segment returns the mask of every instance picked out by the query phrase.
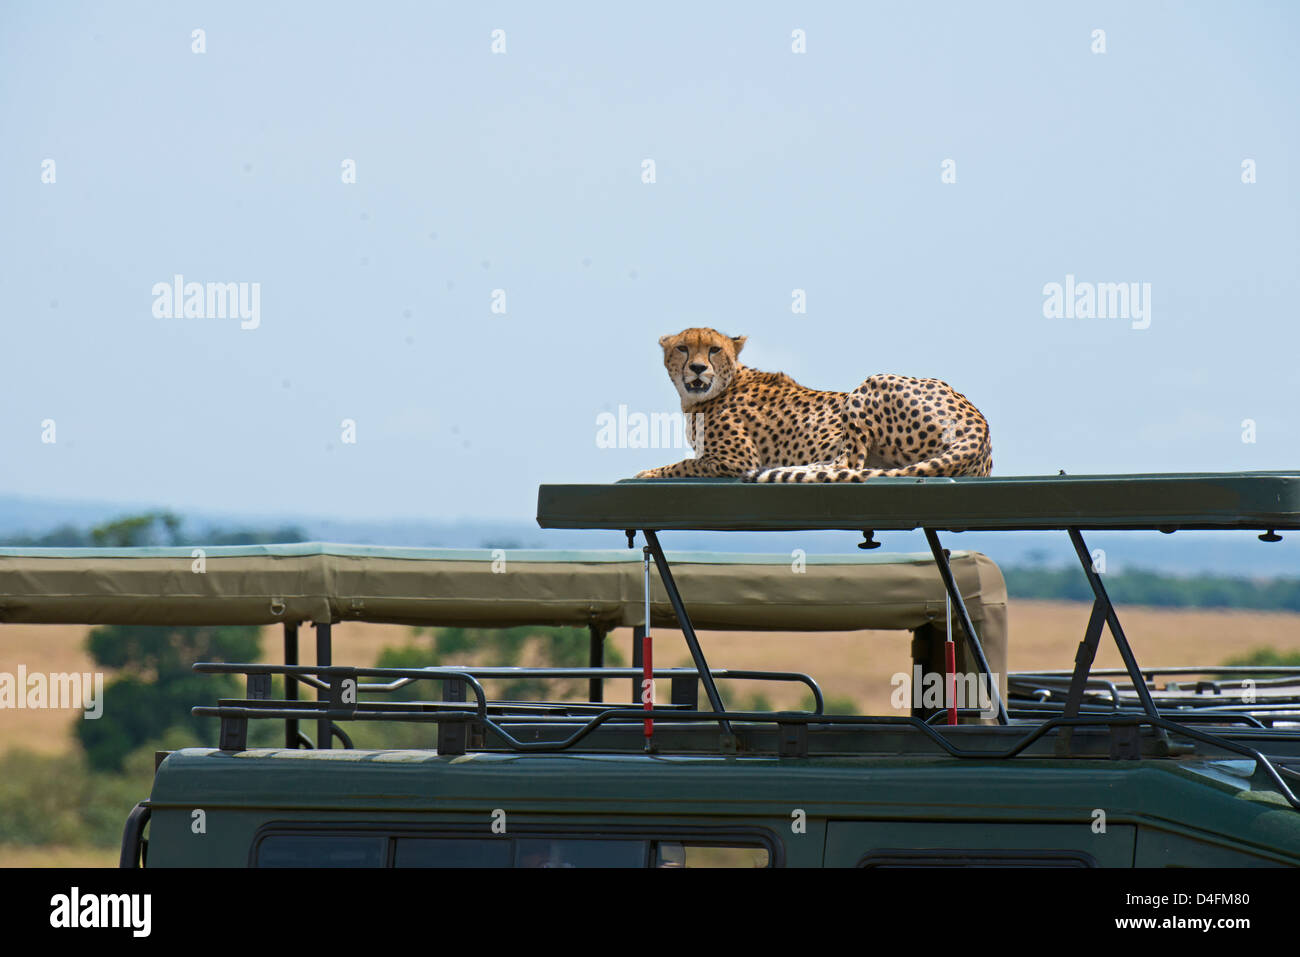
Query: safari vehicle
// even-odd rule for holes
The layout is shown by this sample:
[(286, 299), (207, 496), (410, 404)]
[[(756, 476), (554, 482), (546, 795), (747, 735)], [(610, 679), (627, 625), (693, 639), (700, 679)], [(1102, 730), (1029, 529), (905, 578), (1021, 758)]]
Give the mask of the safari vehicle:
[[(643, 756), (642, 721), (629, 730), (616, 720), (569, 753), (555, 754), (526, 723), (583, 720), (611, 709), (607, 694), (640, 708), (646, 579), (645, 557), (629, 552), (410, 549), (303, 544), (209, 548), (200, 574), (189, 548), (69, 549), (0, 549), (0, 622), (178, 625), (252, 624), (282, 628), (285, 665), (206, 666), (200, 670), (246, 673), (250, 702), (222, 702), (221, 749), (173, 752), (159, 766), (152, 794), (131, 816), (123, 846), (123, 864), (191, 866), (347, 862), (330, 850), (286, 856), (285, 840), (312, 823), (365, 829), (402, 826), (406, 832), (493, 836), (491, 811), (504, 810), (510, 834), (567, 833), (586, 828), (593, 807), (655, 835), (730, 835), (736, 824), (704, 816), (665, 818), (660, 797), (646, 798), (639, 816), (618, 809), (634, 797), (640, 763), (615, 762), (606, 798), (592, 790), (593, 753), (616, 755), (628, 740), (635, 756)], [(697, 601), (694, 620), (707, 629), (775, 633), (881, 630), (909, 637), (910, 644), (873, 641), (901, 672), (943, 667), (944, 596), (930, 555), (873, 555), (855, 551), (847, 556), (807, 557), (678, 553), (676, 571)], [(405, 671), (328, 667), (348, 646), (338, 622), (491, 627), (544, 624), (580, 626), (590, 634), (587, 669), (421, 669)], [(1000, 570), (982, 554), (957, 552), (951, 560), (995, 671), (1006, 671), (1006, 593)], [(495, 678), (577, 676), (584, 701), (485, 703), (494, 724), (509, 725), (510, 742), (464, 718), (465, 704), (447, 704)], [(427, 750), (382, 753), (354, 749), (347, 728), (366, 719), (413, 722), (427, 731)], [(748, 843), (736, 850), (705, 843), (666, 850), (667, 861), (774, 861), (771, 851)], [(695, 708), (700, 686), (694, 669), (655, 668), (673, 713)], [(632, 669), (604, 668), (609, 631), (630, 626), (634, 633)], [(804, 674), (757, 674), (762, 682), (778, 682), (823, 711), (820, 687)], [(283, 722), (283, 749), (249, 749), (246, 725)], [(677, 623), (663, 585), (651, 580), (649, 617), (656, 630)], [(313, 622), (317, 665), (298, 666), (300, 628)], [(329, 698), (356, 678), (360, 703), (332, 709)], [(517, 740), (528, 762), (488, 761), (485, 746), (506, 754)], [(715, 683), (754, 682), (753, 671), (712, 670)], [(271, 673), (287, 675), (284, 701), (265, 700)], [(541, 781), (580, 797), (566, 808), (535, 786)], [(497, 837), (477, 863), (496, 863), (510, 843)], [(392, 701), (421, 686), (441, 702)], [(202, 810), (209, 841), (192, 833), (194, 810)], [(525, 845), (518, 860), (539, 860), (534, 845)], [(229, 708), (258, 708), (250, 717), (230, 717)], [(653, 746), (661, 752), (669, 740), (657, 733)], [(538, 761), (556, 773), (538, 777)]]
[[(713, 709), (677, 719), (715, 723), (719, 751), (767, 763), (769, 793), (788, 801), (805, 808), (824, 840), (824, 866), (1240, 866), (1300, 863), (1300, 668), (1140, 668), (1082, 534), (1094, 530), (1257, 530), (1264, 544), (1282, 540), (1276, 531), (1300, 529), (1300, 473), (1274, 472), (996, 478), (874, 479), (864, 484), (759, 485), (726, 480), (629, 481), (607, 486), (542, 486), (539, 496), (539, 524), (548, 527), (641, 531), (663, 578)], [(657, 539), (660, 531), (861, 530), (861, 548), (875, 548), (877, 531), (923, 529), (970, 659), (988, 676), (990, 665), (939, 532), (1061, 530), (1068, 536), (1095, 599), (1071, 672), (1011, 676), (1009, 701), (998, 701), (996, 725), (961, 725), (949, 704), (946, 725), (931, 716), (723, 715), (687, 613)], [(1092, 666), (1104, 628), (1109, 631), (1126, 668), (1093, 676)], [(1206, 676), (1188, 689), (1186, 676)], [(1175, 676), (1160, 688), (1155, 675)], [(730, 791), (739, 806), (743, 788)]]
[[(586, 576), (557, 565), (558, 578), (431, 576), (414, 561), (387, 571), (380, 556), (321, 556), (317, 572), (298, 571), (268, 590), (247, 572), (200, 585), (174, 572), (164, 594), (208, 592), (180, 616), (189, 622), (217, 614), (226, 601), (286, 616), (286, 665), (204, 664), (196, 670), (245, 674), (247, 695), (195, 711), (221, 719), (220, 747), (173, 752), (160, 764), (150, 798), (133, 812), (124, 833), (122, 864), (156, 866), (990, 866), (1077, 867), (1298, 865), (1300, 857), (1300, 669), (1235, 670), (1193, 664), (1161, 686), (1139, 666), (1082, 536), (1093, 529), (1252, 529), (1267, 543), (1300, 526), (1300, 473), (877, 480), (861, 485), (749, 485), (728, 481), (664, 480), (540, 488), (538, 520), (543, 527), (608, 529), (644, 538), (643, 554)], [(945, 706), (877, 716), (828, 714), (813, 678), (790, 672), (762, 678), (805, 683), (814, 703), (804, 711), (728, 711), (719, 686), (754, 673), (710, 669), (695, 628), (891, 627), (914, 630), (913, 657), (925, 672), (980, 673), (992, 699), (987, 710)], [(534, 676), (592, 680), (586, 702), (490, 700), (482, 684), (507, 672), (488, 668), (367, 669), (330, 665), (329, 623), (354, 616), (393, 622), (486, 621), (488, 605), (507, 622), (588, 620), (595, 636), (609, 624), (651, 625), (638, 668), (543, 669)], [(1073, 544), (1095, 599), (1071, 672), (1011, 676), (1005, 682), (1005, 592), (994, 565), (981, 555), (945, 551), (939, 533), (1062, 529)], [(794, 576), (788, 566), (668, 559), (658, 533), (682, 530), (852, 530), (870, 550), (879, 531), (923, 529), (929, 556), (827, 559)], [(343, 725), (356, 721), (422, 722), (431, 726), (428, 750), (350, 750)], [(695, 667), (653, 668), (653, 631), (679, 627)], [(286, 748), (248, 749), (249, 722), (284, 721)], [(298, 665), (293, 619), (316, 623), (319, 664)], [(1125, 665), (1122, 675), (1091, 673), (1103, 630), (1109, 630)], [(640, 680), (625, 702), (606, 702), (596, 686), (606, 679)], [(428, 700), (383, 700), (394, 690), (422, 682), (435, 685)], [(650, 674), (672, 686), (669, 703), (636, 694)], [(315, 722), (319, 743), (341, 740), (344, 749), (302, 747), (301, 722)], [(273, 673), (290, 678), (283, 701), (268, 697)], [(297, 698), (298, 684), (315, 689), (316, 701)]]

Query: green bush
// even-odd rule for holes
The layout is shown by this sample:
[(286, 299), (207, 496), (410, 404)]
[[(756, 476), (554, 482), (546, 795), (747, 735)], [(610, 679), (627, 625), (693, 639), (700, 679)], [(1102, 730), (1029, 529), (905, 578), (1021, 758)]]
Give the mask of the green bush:
[[(723, 702), (728, 711), (751, 712), (769, 712), (775, 710), (769, 698), (761, 692), (756, 692), (749, 695), (735, 695), (734, 700), (727, 697), (723, 691)], [(705, 709), (709, 708), (707, 702), (703, 702)], [(703, 695), (701, 690), (701, 699)]]
[(197, 661), (252, 662), (260, 656), (260, 629), (249, 626), (113, 626), (92, 629), (87, 639), (87, 647), (98, 666), (120, 670), (118, 675), (104, 690), (104, 717), (78, 723), (75, 731), (92, 768), (103, 771), (120, 771), (129, 753), (175, 727), (187, 731), (195, 743), (215, 742), (219, 724), (215, 719), (194, 717), (190, 711), (196, 705), (214, 705), (219, 697), (242, 697), (244, 682), (236, 676), (195, 674), (191, 667)]
[[(823, 695), (823, 714), (857, 715), (862, 711), (852, 699), (846, 696), (833, 696)], [(815, 706), (815, 702), (811, 693), (804, 696), (801, 706), (801, 710), (812, 712)]]
[(1300, 667), (1300, 651), (1281, 652), (1271, 647), (1264, 647), (1255, 649), (1244, 655), (1231, 658), (1223, 663), (1228, 666), (1269, 666)]
[(121, 772), (95, 771), (81, 752), (50, 756), (17, 749), (0, 754), (0, 844), (41, 845), (88, 845), (102, 848), (119, 846), (126, 817), (137, 802), (148, 797), (152, 786), (155, 750), (172, 750), (187, 744), (183, 734), (172, 733), (135, 749), (124, 758)]

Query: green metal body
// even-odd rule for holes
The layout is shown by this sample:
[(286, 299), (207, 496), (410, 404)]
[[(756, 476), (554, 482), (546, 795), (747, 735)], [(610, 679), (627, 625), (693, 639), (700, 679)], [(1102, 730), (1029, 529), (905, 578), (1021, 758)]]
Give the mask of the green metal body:
[(1262, 472), (978, 478), (885, 478), (858, 484), (745, 484), (736, 479), (630, 480), (613, 484), (544, 485), (539, 488), (538, 523), (545, 528), (740, 530), (899, 530), (923, 527), (940, 530), (1135, 529), (1300, 529), (1300, 472)]
[[(425, 751), (250, 751), (237, 753), (194, 748), (169, 755), (158, 771), (152, 795), (148, 866), (241, 867), (257, 863), (255, 847), (264, 836), (304, 828), (316, 834), (453, 835), (503, 839), (511, 835), (560, 835), (600, 840), (632, 832), (674, 839), (767, 842), (776, 866), (811, 867), (898, 863), (898, 857), (948, 863), (977, 860), (1045, 866), (1068, 864), (1110, 867), (1300, 865), (1300, 816), (1267, 788), (1242, 776), (1250, 762), (1192, 758), (1146, 758), (1130, 761), (1029, 755), (1006, 760), (960, 760), (923, 754), (785, 757), (755, 755), (598, 753), (566, 754), (476, 753), (452, 758)], [(203, 812), (203, 830), (195, 830), (196, 809)], [(961, 729), (968, 738), (982, 729)], [(493, 833), (499, 819), (506, 833)]]

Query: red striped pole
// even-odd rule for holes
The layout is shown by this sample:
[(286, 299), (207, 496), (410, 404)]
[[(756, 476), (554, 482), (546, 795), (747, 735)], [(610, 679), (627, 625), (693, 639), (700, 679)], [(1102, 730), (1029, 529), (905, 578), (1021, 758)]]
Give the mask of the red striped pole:
[[(643, 669), (642, 692), (641, 698), (644, 710), (651, 711), (654, 706), (654, 687), (652, 653), (652, 642), (650, 620), (650, 550), (647, 545), (643, 548), (644, 570), (644, 625), (642, 643)], [(647, 717), (644, 722), (645, 749), (650, 751), (653, 732), (653, 718)]]

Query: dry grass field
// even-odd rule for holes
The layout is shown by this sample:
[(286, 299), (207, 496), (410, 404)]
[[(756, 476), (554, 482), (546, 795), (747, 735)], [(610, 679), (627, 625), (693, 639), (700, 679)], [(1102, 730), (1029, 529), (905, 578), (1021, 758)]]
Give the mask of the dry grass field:
[(32, 846), (0, 844), (0, 867), (18, 868), (53, 867), (95, 867), (116, 868), (119, 863), (119, 850), (115, 848), (101, 848), (78, 846)]
[[(809, 633), (791, 634), (702, 632), (701, 641), (712, 667), (803, 671), (815, 677), (828, 698), (849, 698), (865, 712), (888, 713), (891, 675), (909, 669), (909, 636), (904, 632)], [(1119, 616), (1140, 663), (1147, 667), (1218, 663), (1261, 647), (1300, 652), (1300, 613), (1208, 611), (1121, 607)], [(1015, 601), (1009, 609), (1009, 667), (1011, 671), (1068, 669), (1088, 618), (1089, 604), (1047, 601)], [(4, 625), (0, 671), (14, 672), (21, 663), (31, 672), (89, 671), (93, 666), (84, 648), (86, 627)], [(51, 755), (74, 747), (71, 726), (80, 716), (58, 711), (0, 710), (0, 751), (19, 746)], [(347, 622), (334, 627), (334, 661), (370, 665), (384, 647), (410, 641), (408, 628)], [(0, 846), (0, 866), (114, 865), (117, 853), (75, 848), (44, 849)], [(762, 692), (773, 707), (799, 707), (805, 694), (798, 685), (736, 682), (723, 684), (724, 697)], [(659, 632), (654, 647), (658, 666), (690, 665), (690, 656), (679, 632)], [(1097, 667), (1121, 667), (1118, 655), (1105, 633)], [(265, 661), (279, 661), (279, 634), (269, 629), (264, 633)], [(608, 639), (631, 662), (631, 632), (621, 629)], [(606, 688), (606, 700), (627, 699), (629, 686), (610, 681)], [(314, 645), (307, 633), (301, 640), (304, 661), (310, 663)], [(111, 704), (103, 720), (111, 721)]]

